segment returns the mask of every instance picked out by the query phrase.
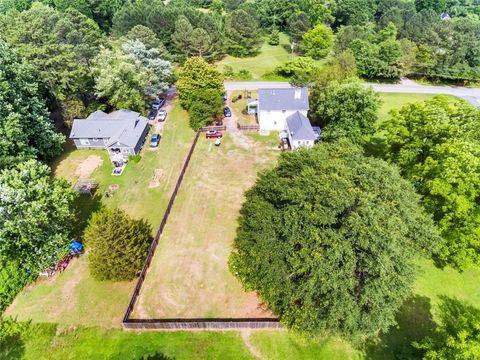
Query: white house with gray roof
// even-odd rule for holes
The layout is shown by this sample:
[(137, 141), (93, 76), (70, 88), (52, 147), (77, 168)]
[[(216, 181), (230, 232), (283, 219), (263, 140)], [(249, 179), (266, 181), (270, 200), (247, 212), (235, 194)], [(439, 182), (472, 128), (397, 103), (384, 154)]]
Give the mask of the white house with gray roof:
[(275, 131), (282, 131), (286, 129), (286, 119), (297, 112), (306, 117), (309, 109), (308, 92), (306, 88), (274, 88), (270, 89), (258, 89), (258, 97), (257, 114), (260, 132)]
[(294, 150), (303, 147), (309, 148), (313, 147), (318, 137), (313, 130), (309, 120), (307, 117), (298, 111), (286, 118), (286, 131), (291, 149)]
[(85, 119), (75, 119), (69, 136), (74, 142), (78, 149), (106, 149), (109, 153), (111, 160), (117, 165), (121, 165), (128, 160), (128, 156), (138, 154), (140, 151), (147, 135), (149, 131), (148, 120), (137, 112), (122, 109), (108, 114), (102, 111), (97, 111), (91, 114)]

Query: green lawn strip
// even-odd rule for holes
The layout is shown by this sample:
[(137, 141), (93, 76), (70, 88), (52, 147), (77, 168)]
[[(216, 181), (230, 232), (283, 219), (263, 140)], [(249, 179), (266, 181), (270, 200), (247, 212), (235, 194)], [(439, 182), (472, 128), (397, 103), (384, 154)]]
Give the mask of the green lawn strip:
[(418, 102), (422, 101), (429, 100), (437, 96), (445, 97), (449, 98), (453, 100), (459, 100), (456, 97), (448, 95), (424, 94), (400, 93), (379, 93), (381, 104), (378, 114), (379, 120), (378, 118), (379, 123), (380, 123), (388, 119), (390, 116), (389, 114), (391, 110), (395, 109), (399, 110), (402, 106), (409, 103)]
[(347, 359), (360, 359), (360, 353), (356, 351), (346, 342), (337, 338), (327, 338), (315, 340), (307, 340), (299, 338), (286, 331), (256, 331), (251, 334), (250, 339), (251, 343), (257, 348), (265, 359), (294, 359), (298, 360), (321, 359), (334, 359), (338, 360)]
[[(51, 324), (36, 324), (25, 335), (23, 341), (11, 342), (8, 347), (16, 347), (17, 353), (22, 352), (22, 359), (43, 360), (90, 359), (95, 360), (99, 359), (120, 360), (153, 359), (254, 359), (243, 342), (238, 332), (129, 332), (118, 330), (109, 330), (98, 328), (68, 328), (60, 329)], [(0, 355), (8, 350), (6, 345), (0, 349)]]

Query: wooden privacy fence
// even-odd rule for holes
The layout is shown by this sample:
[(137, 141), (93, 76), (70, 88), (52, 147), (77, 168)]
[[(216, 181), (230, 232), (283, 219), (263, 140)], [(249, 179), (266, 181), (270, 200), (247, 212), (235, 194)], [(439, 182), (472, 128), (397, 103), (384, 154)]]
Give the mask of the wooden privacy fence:
[(142, 330), (165, 330), (188, 329), (240, 329), (244, 328), (255, 329), (278, 329), (283, 328), (277, 319), (271, 318), (220, 319), (134, 319), (130, 318), (146, 276), (147, 271), (150, 265), (160, 238), (163, 232), (176, 197), (181, 184), (202, 130), (197, 132), (183, 165), (175, 186), (174, 190), (171, 196), (159, 227), (150, 247), (147, 258), (138, 279), (128, 306), (122, 321), (123, 328), (133, 330), (137, 329)]
[(238, 123), (237, 124), (237, 128), (240, 130), (244, 130), (248, 131), (248, 130), (252, 131), (256, 131), (259, 130), (259, 126), (258, 124), (242, 125)]
[(219, 126), (208, 126), (200, 129), (201, 132), (214, 131), (225, 131), (226, 129), (226, 125), (223, 125)]
[(258, 318), (259, 319), (252, 318), (254, 319), (162, 319), (142, 320), (132, 319), (125, 323), (123, 325), (125, 329), (136, 330), (161, 330), (202, 329), (214, 330), (215, 329), (221, 330), (230, 329), (282, 329), (283, 327), (278, 320), (269, 318), (264, 319)]
[(150, 265), (160, 238), (166, 224), (174, 202), (192, 155), (197, 143), (200, 133), (201, 132), (197, 132), (181, 170), (180, 174), (178, 178), (173, 192), (171, 196), (159, 227), (150, 247), (145, 264), (144, 264), (133, 293), (123, 319), (123, 325), (129, 322), (129, 319), (142, 286), (148, 269)]

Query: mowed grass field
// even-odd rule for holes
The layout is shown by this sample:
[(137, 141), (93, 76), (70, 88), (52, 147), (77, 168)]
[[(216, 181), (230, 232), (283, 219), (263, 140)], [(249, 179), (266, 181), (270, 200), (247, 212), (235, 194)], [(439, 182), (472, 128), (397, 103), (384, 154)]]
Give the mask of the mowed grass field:
[[(130, 160), (122, 176), (111, 176), (112, 166), (105, 150), (69, 150), (53, 164), (54, 176), (65, 178), (73, 184), (78, 178), (77, 169), (89, 156), (99, 156), (104, 162), (89, 176), (99, 182), (99, 188), (95, 197), (81, 196), (78, 200), (79, 233), (92, 212), (103, 206), (122, 208), (133, 217), (147, 219), (152, 225), (152, 234), (156, 231), (176, 182), (179, 172), (194, 136), (194, 132), (188, 127), (188, 115), (176, 103), (169, 113), (163, 131), (162, 140), (157, 150), (149, 150), (147, 141), (144, 147), (141, 160), (137, 163)], [(21, 292), (5, 313), (23, 320), (31, 319), (36, 322), (52, 322), (67, 325), (121, 327), (121, 320), (134, 287), (134, 282), (98, 282), (91, 277), (87, 266), (86, 255), (72, 262), (66, 271), (49, 279), (40, 278)], [(155, 169), (163, 169), (163, 174), (158, 187), (150, 188), (149, 184), (153, 177)], [(111, 197), (104, 197), (105, 191), (110, 184), (119, 184), (119, 190)]]
[(255, 181), (258, 171), (273, 164), (279, 152), (270, 149), (258, 142), (254, 148), (247, 150), (236, 146), (227, 133), (220, 147), (213, 146), (213, 140), (207, 140), (204, 135), (200, 137), (163, 234), (148, 272), (132, 316), (134, 318), (214, 318), (268, 317), (273, 316), (260, 305), (255, 293), (245, 293), (237, 279), (230, 273), (227, 263), (235, 236), (240, 208), (244, 200), (244, 193)]
[(378, 121), (383, 122), (389, 118), (389, 112), (394, 109), (398, 110), (404, 105), (410, 103), (423, 101), (432, 99), (437, 96), (446, 97), (453, 100), (458, 98), (452, 96), (446, 95), (424, 94), (398, 93), (379, 93), (381, 103), (378, 114)]
[[(231, 66), (234, 72), (237, 73), (242, 70), (246, 70), (251, 74), (252, 80), (280, 80), (282, 81), (287, 80), (281, 76), (273, 73), (278, 66), (283, 64), (294, 57), (299, 57), (295, 54), (292, 56), (290, 48), (290, 43), (288, 35), (284, 33), (280, 33), (280, 44), (276, 46), (269, 45), (266, 37), (259, 51), (258, 55), (251, 57), (247, 57), (241, 58), (228, 55), (216, 63), (217, 69), (221, 72), (223, 72), (225, 66)], [(325, 62), (325, 59), (315, 61), (318, 66)]]
[[(209, 359), (236, 360), (251, 360), (258, 359), (246, 344), (243, 335), (238, 331), (217, 332), (129, 332), (118, 330), (109, 330), (97, 328), (61, 328), (53, 324), (36, 324), (23, 338), (0, 345), (0, 358), (5, 359), (44, 360), (143, 360), (186, 360)], [(285, 331), (252, 331), (249, 337), (250, 346), (254, 346), (263, 359), (282, 360), (303, 359), (307, 360), (314, 359), (336, 360), (359, 359), (359, 352), (355, 351), (346, 343), (336, 338), (310, 341), (303, 340)]]

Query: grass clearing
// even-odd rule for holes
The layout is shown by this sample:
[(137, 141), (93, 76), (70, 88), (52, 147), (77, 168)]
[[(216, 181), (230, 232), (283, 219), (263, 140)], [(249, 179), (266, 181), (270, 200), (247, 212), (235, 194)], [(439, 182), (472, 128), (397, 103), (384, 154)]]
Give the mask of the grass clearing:
[[(104, 206), (111, 207), (120, 207), (132, 216), (149, 220), (154, 233), (161, 220), (187, 152), (194, 137), (194, 132), (189, 128), (187, 113), (175, 102), (163, 129), (163, 136), (159, 147), (155, 150), (149, 149), (147, 141), (141, 154), (143, 158), (137, 163), (132, 161), (128, 163), (122, 176), (111, 176), (112, 166), (105, 150), (75, 150), (71, 148), (52, 164), (54, 176), (66, 178), (73, 184), (78, 178), (74, 171), (88, 156), (97, 155), (104, 161), (90, 176), (100, 183), (96, 197), (82, 196), (76, 201), (79, 212), (78, 234), (82, 230), (92, 211)], [(7, 310), (7, 314), (23, 320), (31, 319), (35, 322), (53, 322), (61, 324), (113, 327), (120, 327), (122, 318), (134, 286), (134, 282), (123, 283), (119, 282), (97, 282), (90, 276), (85, 255), (72, 263), (66, 271), (49, 279), (40, 279), (23, 290)], [(163, 170), (159, 188), (149, 188), (149, 183), (158, 167)], [(113, 197), (108, 198), (103, 195), (109, 184), (119, 184), (119, 188)]]
[(278, 152), (270, 151), (260, 143), (252, 149), (247, 150), (237, 147), (227, 133), (220, 147), (214, 147), (213, 141), (200, 137), (183, 182), (139, 296), (132, 318), (218, 318), (264, 317), (271, 316), (269, 312), (260, 307), (256, 295), (252, 293), (245, 293), (239, 281), (230, 273), (227, 263), (236, 231), (239, 210), (244, 200), (244, 192), (254, 183), (258, 171), (273, 164)]
[(458, 98), (448, 95), (426, 94), (397, 93), (379, 93), (381, 103), (378, 114), (379, 119), (377, 121), (382, 122), (389, 118), (389, 112), (394, 109), (400, 109), (404, 105), (410, 103), (424, 101), (432, 99), (439, 96), (448, 98), (453, 100)]

